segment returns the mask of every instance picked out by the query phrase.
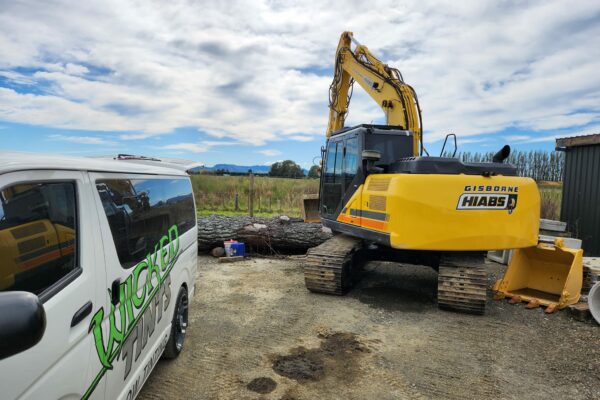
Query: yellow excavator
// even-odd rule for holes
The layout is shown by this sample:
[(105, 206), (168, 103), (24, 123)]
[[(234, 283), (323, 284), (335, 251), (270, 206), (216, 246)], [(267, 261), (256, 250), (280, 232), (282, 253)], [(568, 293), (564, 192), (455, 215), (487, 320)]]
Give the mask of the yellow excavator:
[[(335, 56), (334, 77), (330, 89), (330, 108), (326, 145), (322, 150), (322, 169), (320, 181), (319, 212), (322, 223), (336, 234), (333, 238), (308, 251), (304, 265), (305, 286), (312, 292), (342, 295), (357, 281), (361, 264), (372, 259), (429, 266), (438, 271), (438, 304), (440, 308), (476, 314), (484, 314), (488, 282), (483, 258), (486, 250), (527, 249), (527, 256), (517, 254), (514, 258), (530, 265), (518, 265), (520, 279), (531, 270), (539, 271), (548, 261), (557, 265), (557, 275), (550, 277), (542, 272), (537, 283), (523, 278), (510, 294), (526, 300), (546, 295), (549, 305), (563, 295), (562, 291), (575, 256), (557, 245), (538, 245), (540, 197), (536, 183), (532, 179), (518, 176), (516, 168), (504, 162), (510, 153), (510, 146), (503, 146), (490, 163), (464, 163), (453, 157), (424, 156), (423, 131), (420, 107), (415, 90), (405, 82), (400, 72), (377, 59), (366, 47), (355, 40), (351, 32), (343, 32)], [(382, 109), (386, 118), (386, 125), (344, 126), (354, 82), (358, 83)], [(552, 292), (544, 293), (548, 279), (562, 281), (552, 286)], [(563, 257), (552, 257), (554, 253), (567, 254)]]

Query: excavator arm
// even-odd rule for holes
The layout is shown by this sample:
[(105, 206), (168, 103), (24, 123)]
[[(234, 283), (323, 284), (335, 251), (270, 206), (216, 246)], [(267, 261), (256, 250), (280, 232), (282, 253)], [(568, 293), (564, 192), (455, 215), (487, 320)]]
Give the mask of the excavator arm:
[[(400, 126), (413, 133), (413, 153), (416, 157), (422, 153), (422, 127), (421, 114), (416, 93), (412, 87), (405, 83), (400, 72), (383, 63), (372, 54), (366, 46), (362, 45), (355, 40), (351, 32), (344, 32), (341, 36), (336, 53), (333, 82), (330, 87), (330, 108), (329, 121), (326, 135), (328, 139), (336, 131), (344, 127), (344, 123), (348, 110), (353, 84), (356, 81), (382, 109), (386, 117), (386, 125)], [(355, 47), (353, 51), (351, 46), (354, 41)]]

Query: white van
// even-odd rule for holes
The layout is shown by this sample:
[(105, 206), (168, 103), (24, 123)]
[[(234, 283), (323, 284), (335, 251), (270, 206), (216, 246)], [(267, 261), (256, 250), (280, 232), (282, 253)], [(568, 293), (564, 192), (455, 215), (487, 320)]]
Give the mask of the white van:
[(194, 198), (189, 177), (184, 171), (131, 161), (59, 157), (9, 153), (0, 153), (0, 398), (5, 399), (134, 399), (160, 357), (175, 358), (182, 349), (188, 321), (188, 303), (193, 296), (197, 265), (197, 230)]

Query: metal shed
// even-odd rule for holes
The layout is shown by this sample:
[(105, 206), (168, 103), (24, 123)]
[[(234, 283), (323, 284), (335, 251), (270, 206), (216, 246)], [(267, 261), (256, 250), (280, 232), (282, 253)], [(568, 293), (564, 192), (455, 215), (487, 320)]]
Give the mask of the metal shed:
[(567, 222), (568, 230), (583, 241), (583, 248), (586, 256), (600, 256), (600, 134), (588, 135), (556, 139), (556, 150), (565, 151), (565, 158), (563, 188), (561, 210), (561, 220)]

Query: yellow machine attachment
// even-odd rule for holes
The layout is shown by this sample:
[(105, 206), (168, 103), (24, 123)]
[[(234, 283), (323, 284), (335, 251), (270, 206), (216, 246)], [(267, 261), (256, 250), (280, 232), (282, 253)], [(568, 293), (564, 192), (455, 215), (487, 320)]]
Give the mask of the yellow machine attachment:
[(305, 222), (321, 222), (319, 211), (319, 194), (305, 194), (303, 198), (301, 210), (302, 218)]
[(547, 307), (546, 312), (553, 312), (556, 308), (561, 309), (569, 305), (577, 303), (580, 297), (583, 273), (582, 264), (583, 250), (566, 248), (562, 239), (557, 238), (554, 244), (540, 243), (536, 246), (515, 250), (504, 277), (496, 282), (494, 289), (497, 293), (497, 299), (511, 297), (511, 303), (524, 301), (529, 303), (528, 308), (533, 308), (542, 305)]

